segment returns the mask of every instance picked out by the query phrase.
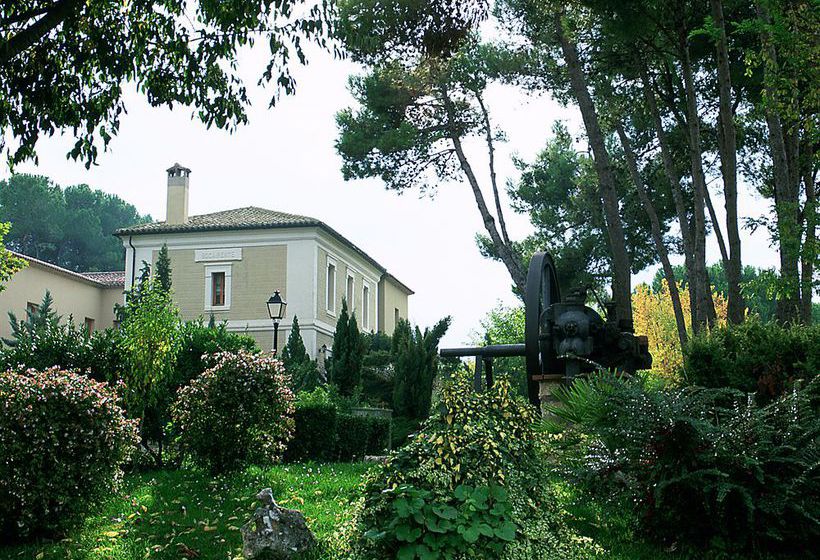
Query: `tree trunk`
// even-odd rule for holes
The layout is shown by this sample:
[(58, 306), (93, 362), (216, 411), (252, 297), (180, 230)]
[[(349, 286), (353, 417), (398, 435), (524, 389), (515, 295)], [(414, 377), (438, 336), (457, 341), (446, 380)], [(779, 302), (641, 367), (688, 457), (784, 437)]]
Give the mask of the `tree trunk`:
[(632, 330), (631, 282), (631, 266), (620, 214), (619, 202), (615, 188), (615, 179), (596, 110), (590, 94), (576, 45), (568, 36), (563, 26), (562, 12), (556, 11), (554, 18), (555, 32), (560, 43), (570, 80), (571, 91), (580, 109), (593, 154), (605, 215), (607, 232), (611, 250), (613, 281), (613, 298), (616, 308), (617, 317), (623, 329)]
[(717, 72), (719, 88), (719, 149), (724, 190), (726, 213), (726, 229), (729, 247), (729, 252), (726, 264), (726, 275), (728, 286), (728, 320), (733, 323), (741, 323), (745, 317), (745, 307), (740, 286), (742, 270), (741, 247), (738, 222), (737, 153), (736, 133), (732, 103), (732, 89), (722, 0), (710, 0), (713, 18), (718, 34), (716, 44)]
[(621, 123), (617, 123), (617, 132), (623, 147), (629, 172), (643, 207), (650, 221), (652, 239), (661, 261), (663, 270), (666, 277), (673, 308), (681, 349), (685, 348), (688, 339), (683, 311), (676, 279), (663, 238), (663, 233), (657, 213), (644, 187), (632, 145)]
[(684, 252), (685, 266), (689, 280), (690, 304), (690, 317), (692, 328), (696, 333), (697, 319), (697, 294), (694, 281), (694, 266), (692, 229), (689, 224), (688, 214), (680, 183), (680, 179), (675, 169), (674, 163), (653, 89), (646, 67), (643, 63), (639, 62), (641, 73), (642, 87), (646, 103), (652, 116), (661, 153), (664, 171), (670, 186), (679, 224)]
[[(776, 315), (778, 320), (784, 323), (793, 323), (800, 319), (800, 292), (799, 261), (801, 238), (801, 225), (799, 215), (799, 194), (798, 183), (793, 179), (800, 174), (790, 170), (790, 164), (799, 165), (795, 156), (789, 157), (788, 134), (779, 115), (774, 106), (777, 94), (772, 87), (773, 78), (769, 75), (770, 69), (778, 67), (778, 56), (769, 36), (764, 32), (761, 37), (771, 60), (765, 67), (764, 80), (764, 112), (768, 130), (768, 139), (771, 152), (773, 174), (775, 209), (779, 247), (781, 285), (777, 302)], [(760, 3), (756, 2), (757, 15), (764, 21), (769, 22), (769, 16)]]
[(707, 187), (704, 191), (706, 206), (709, 212), (709, 216), (718, 245), (721, 256), (721, 260), (724, 267), (724, 271), (728, 269), (729, 258), (729, 253), (727, 249), (718, 219), (712, 202), (710, 193)]
[(697, 285), (697, 305), (698, 323), (702, 325), (712, 325), (715, 320), (715, 312), (710, 283), (706, 268), (705, 246), (706, 234), (705, 212), (706, 186), (702, 163), (699, 116), (689, 49), (687, 44), (688, 36), (683, 20), (679, 24), (679, 35), (682, 71), (685, 90), (689, 153), (694, 191), (694, 210), (695, 224), (693, 254), (694, 275), (691, 281)]
[[(509, 244), (505, 243), (496, 226), (495, 220), (488, 208), (476, 176), (463, 149), (460, 136), (452, 126), (448, 126), (448, 133), (451, 140), (461, 168), (465, 175), (471, 188), (485, 228), (502, 262), (507, 269), (516, 288), (520, 294), (524, 294), (526, 287), (526, 273), (520, 261)], [(447, 113), (448, 121), (452, 121), (452, 103), (446, 91), (441, 93)]]
[(808, 142), (803, 158), (806, 163), (803, 173), (803, 182), (806, 193), (806, 200), (803, 211), (805, 223), (805, 238), (801, 254), (801, 293), (800, 306), (802, 322), (808, 325), (812, 324), (812, 301), (814, 289), (814, 266), (817, 255), (817, 197), (816, 174), (813, 168), (814, 152), (812, 144)]

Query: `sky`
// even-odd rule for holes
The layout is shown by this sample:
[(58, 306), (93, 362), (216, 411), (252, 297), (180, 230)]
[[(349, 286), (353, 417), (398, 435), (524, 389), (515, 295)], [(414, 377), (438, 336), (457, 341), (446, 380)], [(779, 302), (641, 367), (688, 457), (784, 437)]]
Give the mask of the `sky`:
[[(329, 54), (312, 48), (308, 67), (294, 67), (298, 90), (294, 96), (284, 97), (272, 110), (267, 106), (272, 91), (254, 86), (267, 61), (265, 48), (243, 51), (239, 67), (254, 102), (248, 113), (250, 122), (233, 133), (207, 128), (192, 116), (191, 108), (153, 108), (131, 87), (125, 91), (126, 109), (118, 135), (91, 169), (65, 157), (74, 142), (70, 135), (47, 138), (38, 143), (39, 164), (19, 164), (15, 171), (45, 175), (61, 186), (83, 183), (119, 196), (157, 219), (165, 219), (166, 169), (176, 162), (192, 169), (189, 204), (192, 215), (251, 205), (305, 215), (322, 220), (354, 242), (415, 291), (410, 301), (410, 319), (424, 328), (449, 314), (454, 321), (442, 345), (462, 345), (474, 339), (482, 318), (494, 307), (517, 304), (505, 267), (480, 257), (474, 235), (484, 229), (467, 182), (442, 183), (433, 197), (387, 191), (380, 180), (343, 181), (340, 160), (333, 147), (337, 134), (334, 115), (354, 102), (347, 89), (347, 77), (363, 70), (351, 62), (336, 60)], [(531, 160), (549, 137), (553, 121), (561, 119), (580, 137), (580, 115), (575, 108), (564, 108), (548, 96), (528, 97), (509, 87), (496, 86), (488, 92), (487, 102), (495, 123), (509, 138), (496, 153), (499, 181), (516, 178), (510, 155)], [(744, 263), (767, 268), (777, 263), (766, 233), (743, 232)], [(767, 202), (745, 191), (740, 200), (740, 217), (761, 215), (767, 211)], [(511, 238), (524, 237), (531, 229), (526, 216), (506, 213)], [(478, 167), (486, 165), (480, 142), (467, 146)], [(707, 252), (710, 262), (719, 259), (716, 241), (710, 238)], [(655, 268), (638, 274), (634, 281), (650, 281)], [(723, 200), (717, 193), (714, 201), (722, 221)], [(1, 169), (0, 180), (10, 175), (7, 169)], [(490, 197), (489, 184), (484, 195)]]

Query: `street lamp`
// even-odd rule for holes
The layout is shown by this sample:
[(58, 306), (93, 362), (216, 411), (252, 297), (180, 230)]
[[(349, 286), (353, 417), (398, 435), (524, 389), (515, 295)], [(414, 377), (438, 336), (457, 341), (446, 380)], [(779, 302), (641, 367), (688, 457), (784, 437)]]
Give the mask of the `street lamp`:
[(274, 327), (273, 350), (274, 355), (277, 355), (278, 345), (278, 331), (279, 321), (284, 318), (287, 304), (282, 298), (279, 291), (277, 289), (272, 296), (268, 300), (266, 304), (268, 309), (269, 316), (273, 322)]

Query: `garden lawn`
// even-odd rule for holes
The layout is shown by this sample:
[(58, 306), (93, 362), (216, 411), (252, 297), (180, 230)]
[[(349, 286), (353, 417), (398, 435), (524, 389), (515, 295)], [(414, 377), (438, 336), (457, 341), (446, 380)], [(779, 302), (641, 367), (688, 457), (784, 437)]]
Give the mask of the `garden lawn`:
[(154, 471), (127, 476), (120, 496), (111, 500), (63, 541), (0, 547), (0, 559), (48, 560), (53, 559), (101, 560), (174, 559), (194, 558), (224, 560), (241, 557), (242, 538), (239, 529), (249, 518), (258, 504), (254, 496), (262, 488), (271, 487), (279, 504), (301, 510), (319, 540), (324, 541), (344, 519), (364, 474), (372, 466), (364, 464), (307, 464), (277, 465), (267, 469), (252, 467), (240, 473), (216, 477), (193, 471)]

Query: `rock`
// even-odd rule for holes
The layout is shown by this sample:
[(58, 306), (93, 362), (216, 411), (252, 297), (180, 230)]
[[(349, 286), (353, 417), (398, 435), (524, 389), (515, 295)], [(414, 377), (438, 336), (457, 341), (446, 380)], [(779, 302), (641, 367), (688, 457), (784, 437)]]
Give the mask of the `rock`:
[(247, 559), (253, 559), (264, 558), (274, 560), (288, 560), (300, 555), (313, 547), (316, 543), (315, 537), (307, 526), (304, 516), (300, 511), (280, 507), (276, 504), (270, 487), (259, 492), (256, 497), (263, 503), (262, 507), (258, 507), (252, 517), (241, 529), (243, 540), (243, 556)]

